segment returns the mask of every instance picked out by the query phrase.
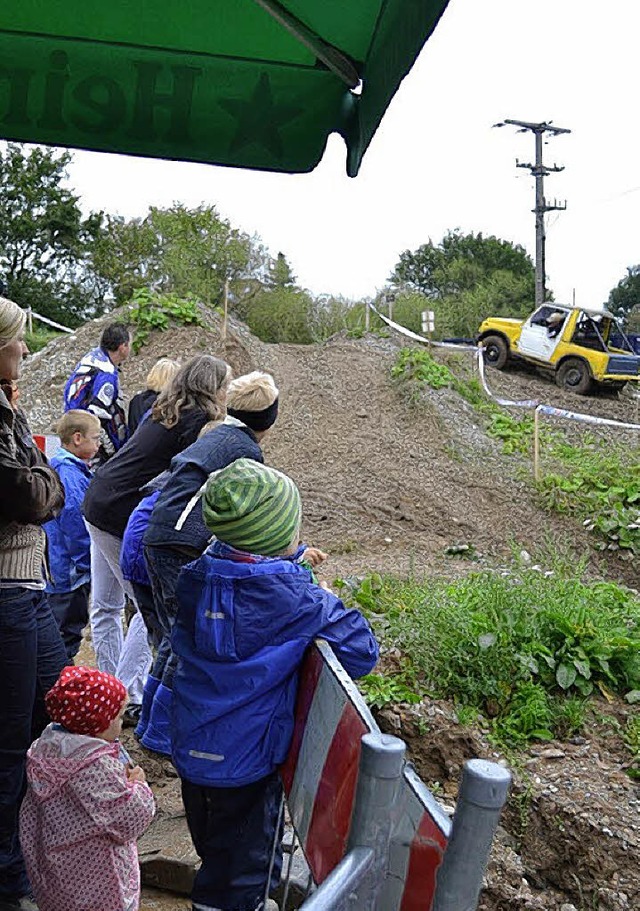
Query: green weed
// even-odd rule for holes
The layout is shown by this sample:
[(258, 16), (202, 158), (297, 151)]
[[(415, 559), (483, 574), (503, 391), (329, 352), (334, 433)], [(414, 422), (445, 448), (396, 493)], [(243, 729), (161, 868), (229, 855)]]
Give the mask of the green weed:
[(576, 577), (564, 578), (530, 570), (504, 576), (488, 572), (476, 573), (456, 582), (432, 581), (425, 585), (372, 575), (357, 583), (342, 583), (341, 596), (348, 602), (355, 602), (366, 612), (381, 639), (401, 650), (418, 678), (417, 690), (455, 701), (459, 711), (467, 707), (487, 717), (498, 741), (517, 746), (531, 739), (546, 739), (580, 729), (586, 710), (584, 700), (595, 691), (623, 694), (640, 689), (640, 599), (629, 591), (609, 582), (587, 583)]
[(537, 485), (541, 504), (548, 509), (571, 515), (583, 520), (585, 527), (599, 538), (598, 546), (604, 550), (621, 552), (630, 558), (640, 556), (640, 461), (636, 452), (620, 449), (602, 453), (588, 446), (579, 448), (564, 444), (557, 444), (552, 449), (552, 455), (561, 462), (561, 471), (548, 473)]
[(52, 340), (60, 337), (63, 333), (45, 328), (36, 327), (32, 332), (25, 332), (25, 342), (31, 354), (35, 353), (45, 347)]
[(391, 371), (392, 377), (409, 381), (428, 386), (433, 389), (438, 389), (451, 386), (454, 378), (448, 367), (435, 361), (431, 354), (426, 349), (406, 347), (400, 350)]
[(632, 757), (632, 762), (627, 771), (632, 778), (640, 779), (640, 716), (637, 715), (628, 719), (624, 729), (623, 738), (626, 746), (630, 752)]
[(146, 288), (135, 290), (131, 302), (134, 305), (130, 312), (130, 319), (135, 328), (133, 346), (136, 354), (146, 343), (151, 332), (155, 330), (166, 331), (172, 324), (187, 325), (191, 324), (203, 325), (195, 298), (182, 298), (174, 294), (162, 294), (156, 293)]
[(373, 673), (358, 679), (358, 685), (368, 704), (375, 708), (383, 708), (389, 704), (406, 703), (415, 704), (421, 701), (421, 696), (415, 692), (407, 674), (393, 675)]

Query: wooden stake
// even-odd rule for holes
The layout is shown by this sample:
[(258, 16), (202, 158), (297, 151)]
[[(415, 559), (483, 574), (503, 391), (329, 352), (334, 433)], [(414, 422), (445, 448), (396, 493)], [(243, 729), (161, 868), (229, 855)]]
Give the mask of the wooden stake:
[(222, 339), (224, 344), (226, 345), (227, 339), (228, 313), (228, 301), (229, 281), (226, 277), (224, 286), (223, 309), (223, 316)]
[(540, 469), (539, 458), (540, 454), (539, 441), (539, 411), (536, 407), (534, 414), (534, 429), (533, 452), (533, 463), (534, 479), (539, 482), (540, 479)]

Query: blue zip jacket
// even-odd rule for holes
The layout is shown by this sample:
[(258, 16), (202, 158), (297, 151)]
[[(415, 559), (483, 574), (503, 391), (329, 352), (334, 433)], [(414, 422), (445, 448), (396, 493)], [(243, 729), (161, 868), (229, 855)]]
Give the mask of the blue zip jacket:
[(65, 504), (61, 513), (55, 518), (44, 524), (48, 542), (49, 569), (51, 578), (46, 584), (46, 591), (52, 593), (62, 593), (74, 590), (82, 584), (90, 581), (90, 537), (82, 516), (81, 505), (92, 476), (87, 464), (67, 450), (61, 447), (55, 454), (50, 463), (59, 476), (65, 491)]
[(264, 461), (261, 449), (252, 431), (236, 419), (228, 417), (222, 424), (196, 441), (174, 457), (171, 463), (171, 479), (164, 489), (152, 514), (144, 540), (146, 546), (189, 548), (197, 552), (203, 552), (212, 536), (203, 523), (201, 502), (197, 503), (181, 530), (177, 530), (175, 526), (185, 507), (206, 481), (211, 472), (223, 468), (239, 458), (249, 458), (261, 463)]
[(178, 613), (172, 636), (173, 651), (179, 658), (173, 689), (173, 761), (181, 777), (197, 785), (217, 787), (239, 787), (265, 777), (285, 760), (292, 737), (299, 668), (307, 648), (319, 636), (327, 641), (351, 677), (359, 677), (373, 669), (378, 657), (378, 646), (368, 623), (356, 609), (347, 609), (335, 595), (313, 583), (310, 571), (292, 558), (268, 558), (243, 554), (215, 541), (200, 558), (182, 568), (177, 587)]

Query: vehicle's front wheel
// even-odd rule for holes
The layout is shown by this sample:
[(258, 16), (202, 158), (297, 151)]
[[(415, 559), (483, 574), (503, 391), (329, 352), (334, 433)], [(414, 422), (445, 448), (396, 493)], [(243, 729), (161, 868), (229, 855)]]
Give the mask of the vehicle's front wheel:
[(561, 364), (556, 373), (556, 381), (558, 386), (572, 392), (581, 395), (587, 395), (591, 389), (592, 383), (592, 379), (588, 366), (583, 360), (576, 358), (569, 358)]
[(508, 346), (504, 338), (498, 335), (489, 335), (482, 339), (481, 343), (484, 349), (484, 355), (486, 363), (500, 370), (505, 367), (509, 359), (509, 351)]

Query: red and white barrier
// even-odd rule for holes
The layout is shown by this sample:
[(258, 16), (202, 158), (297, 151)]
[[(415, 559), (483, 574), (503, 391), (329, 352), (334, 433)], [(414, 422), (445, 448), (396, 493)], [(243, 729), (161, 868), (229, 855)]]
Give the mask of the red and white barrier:
[[(289, 754), (281, 771), (290, 814), (315, 882), (322, 883), (346, 854), (359, 766), (362, 735), (380, 730), (359, 692), (326, 644), (319, 641), (310, 651), (301, 672), (294, 733)], [(449, 820), (411, 767), (406, 766), (391, 841), (388, 872), (382, 892), (384, 911), (429, 911), (433, 901), (436, 871), (441, 862), (451, 828)]]
[(33, 434), (33, 438), (39, 450), (44, 453), (48, 459), (51, 459), (61, 445), (61, 441), (59, 437), (53, 434)]

